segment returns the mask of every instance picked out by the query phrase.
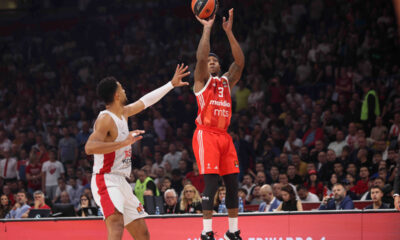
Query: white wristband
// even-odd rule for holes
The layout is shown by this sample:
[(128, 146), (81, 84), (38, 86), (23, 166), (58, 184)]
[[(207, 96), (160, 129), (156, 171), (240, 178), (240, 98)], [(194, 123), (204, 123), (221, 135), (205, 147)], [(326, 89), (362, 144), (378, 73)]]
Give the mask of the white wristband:
[(145, 108), (149, 107), (156, 103), (163, 97), (171, 90), (174, 88), (171, 81), (169, 81), (169, 82), (162, 86), (145, 95), (141, 98), (140, 99), (143, 103), (145, 106)]

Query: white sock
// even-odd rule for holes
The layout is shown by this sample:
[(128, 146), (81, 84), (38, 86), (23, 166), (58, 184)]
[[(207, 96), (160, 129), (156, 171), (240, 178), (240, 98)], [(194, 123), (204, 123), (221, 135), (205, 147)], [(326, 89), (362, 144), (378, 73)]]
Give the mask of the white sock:
[(237, 217), (235, 218), (228, 218), (229, 224), (229, 232), (234, 233), (238, 231), (238, 219)]
[(202, 234), (206, 234), (208, 232), (212, 231), (212, 219), (203, 219), (203, 229)]

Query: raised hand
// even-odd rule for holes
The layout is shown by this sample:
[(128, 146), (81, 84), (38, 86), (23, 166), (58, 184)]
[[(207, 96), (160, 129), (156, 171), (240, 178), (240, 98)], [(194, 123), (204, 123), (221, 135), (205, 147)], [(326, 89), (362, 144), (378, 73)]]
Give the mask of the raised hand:
[(173, 77), (171, 81), (171, 82), (174, 87), (177, 87), (186, 86), (190, 84), (187, 82), (183, 82), (182, 79), (190, 74), (190, 71), (186, 72), (188, 68), (188, 66), (186, 66), (182, 63), (183, 64), (178, 64)]
[(223, 21), (222, 26), (225, 32), (227, 32), (232, 31), (233, 19), (233, 14), (234, 10), (233, 8), (229, 10), (229, 16), (227, 21), (225, 16), (224, 18), (223, 16)]
[(197, 16), (195, 16), (200, 23), (205, 27), (207, 27), (211, 28), (214, 22), (215, 18), (215, 13), (213, 16), (207, 19), (202, 19)]

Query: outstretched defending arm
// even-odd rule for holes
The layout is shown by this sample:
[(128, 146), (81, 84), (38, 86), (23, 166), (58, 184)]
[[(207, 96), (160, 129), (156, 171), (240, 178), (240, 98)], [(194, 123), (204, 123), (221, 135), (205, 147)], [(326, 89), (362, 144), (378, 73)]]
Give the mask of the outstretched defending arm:
[(215, 14), (211, 19), (207, 20), (201, 19), (196, 16), (198, 20), (203, 26), (203, 33), (201, 38), (199, 44), (196, 55), (197, 61), (195, 69), (194, 78), (194, 91), (197, 92), (201, 90), (204, 86), (206, 82), (210, 75), (208, 71), (208, 58), (210, 51), (210, 36), (213, 23), (215, 19)]
[(178, 64), (174, 75), (171, 81), (160, 87), (145, 95), (137, 101), (124, 107), (124, 116), (129, 117), (138, 113), (151, 106), (156, 103), (163, 97), (171, 90), (176, 87), (186, 86), (190, 84), (187, 82), (183, 82), (182, 79), (190, 74), (190, 72), (186, 72), (189, 66), (185, 66), (184, 66), (183, 62), (181, 65)]
[(224, 74), (229, 80), (230, 86), (231, 88), (236, 85), (240, 78), (241, 77), (245, 62), (245, 58), (242, 50), (232, 31), (233, 19), (233, 9), (229, 9), (229, 17), (227, 21), (225, 17), (223, 19), (223, 28), (226, 33), (227, 36), (230, 44), (234, 61), (231, 65), (228, 72)]

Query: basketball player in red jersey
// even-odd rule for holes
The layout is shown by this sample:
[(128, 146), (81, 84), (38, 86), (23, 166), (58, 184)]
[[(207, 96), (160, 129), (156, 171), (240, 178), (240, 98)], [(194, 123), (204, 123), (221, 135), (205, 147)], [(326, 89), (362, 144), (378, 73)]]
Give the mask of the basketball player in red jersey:
[(131, 145), (142, 138), (140, 135), (145, 132), (137, 130), (130, 132), (128, 128), (127, 118), (136, 114), (159, 101), (165, 95), (175, 87), (188, 85), (188, 82), (182, 82), (182, 78), (188, 76), (191, 72), (186, 72), (187, 68), (183, 64), (177, 66), (175, 73), (171, 81), (159, 88), (145, 95), (139, 100), (131, 104), (125, 106), (127, 100), (124, 89), (118, 81), (113, 77), (108, 77), (100, 81), (97, 87), (97, 93), (106, 104), (106, 110), (100, 112), (94, 126), (94, 131), (90, 136), (85, 146), (85, 150), (87, 154), (94, 154), (93, 176), (91, 182), (91, 187), (94, 199), (99, 207), (100, 206), (103, 213), (108, 233), (108, 240), (118, 240), (122, 239), (123, 232), (125, 227), (135, 240), (148, 240), (149, 238), (147, 227), (143, 218), (147, 215), (139, 201), (133, 194), (132, 189), (126, 180), (130, 176), (131, 168)]
[(215, 14), (210, 20), (204, 20), (197, 17), (198, 21), (203, 25), (203, 33), (197, 51), (197, 62), (194, 77), (194, 91), (197, 98), (198, 108), (198, 115), (196, 119), (197, 128), (193, 137), (193, 148), (200, 173), (204, 174), (205, 188), (202, 199), (203, 215), (203, 230), (201, 236), (202, 240), (214, 239), (214, 235), (212, 229), (212, 221), (213, 199), (217, 189), (219, 176), (222, 176), (226, 187), (226, 205), (228, 212), (229, 229), (224, 236), (225, 240), (234, 239), (241, 239), (238, 227), (238, 179), (237, 175), (239, 171), (238, 160), (235, 148), (231, 136), (226, 132), (229, 126), (232, 113), (232, 106), (230, 91), (240, 79), (244, 67), (245, 57), (232, 31), (233, 17), (233, 9), (230, 9), (228, 21), (224, 16), (222, 26), (228, 38), (234, 59), (234, 61), (231, 65), (228, 72), (219, 77), (220, 69), (219, 59), (216, 54), (210, 53), (210, 37), (211, 29), (215, 19)]

